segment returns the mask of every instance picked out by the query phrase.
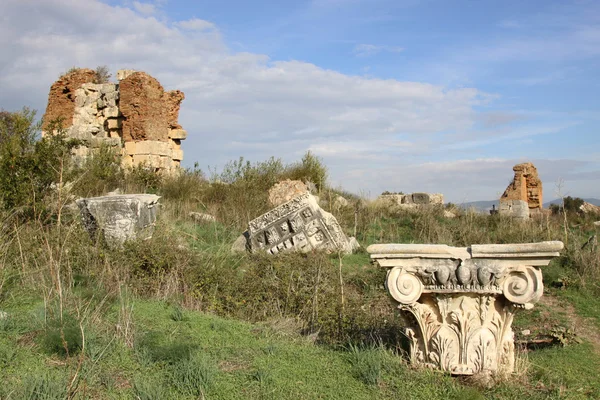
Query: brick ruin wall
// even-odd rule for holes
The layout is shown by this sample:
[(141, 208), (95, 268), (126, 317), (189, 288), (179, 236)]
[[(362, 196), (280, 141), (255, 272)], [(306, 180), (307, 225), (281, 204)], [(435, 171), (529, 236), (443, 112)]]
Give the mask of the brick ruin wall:
[(538, 175), (536, 167), (531, 163), (521, 163), (523, 164), (518, 164), (513, 167), (514, 177), (512, 181), (508, 186), (500, 199), (500, 203), (514, 201), (523, 201), (527, 203), (530, 210), (541, 210), (543, 206), (543, 198), (542, 183)]
[(48, 103), (42, 126), (43, 134), (55, 131), (54, 121), (60, 120), (61, 126), (66, 132), (67, 137), (81, 140), (83, 144), (74, 150), (74, 157), (80, 162), (103, 146), (114, 148), (122, 154), (122, 166), (127, 167), (144, 165), (154, 170), (169, 173), (175, 172), (179, 169), (183, 154), (180, 143), (188, 135), (178, 122), (179, 107), (184, 98), (184, 93), (178, 90), (165, 92), (159, 81), (145, 73), (129, 70), (121, 70), (117, 72), (118, 83), (94, 84), (95, 72), (88, 69), (78, 69), (63, 76), (53, 84), (50, 90)]

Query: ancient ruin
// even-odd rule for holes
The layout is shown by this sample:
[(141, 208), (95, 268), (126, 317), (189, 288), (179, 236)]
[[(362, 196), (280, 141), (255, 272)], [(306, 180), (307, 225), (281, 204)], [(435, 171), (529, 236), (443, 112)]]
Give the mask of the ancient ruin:
[(320, 249), (332, 251), (342, 251), (350, 254), (357, 245), (355, 238), (348, 239), (333, 215), (321, 209), (316, 198), (307, 192), (305, 192), (249, 222), (247, 241), (249, 250), (253, 252), (260, 251), (266, 251), (272, 254), (287, 251), (301, 251), (306, 252), (315, 249)]
[(158, 210), (158, 205), (159, 196), (151, 194), (129, 194), (125, 195), (111, 195), (89, 198), (83, 198), (76, 201), (80, 211), (84, 225), (93, 240), (103, 240), (110, 248), (120, 248), (127, 240), (151, 238), (153, 232)]
[(515, 310), (532, 308), (543, 294), (543, 285), (541, 267), (547, 265), (553, 257), (557, 257), (564, 245), (560, 241), (525, 244), (473, 245), (464, 249), (442, 245), (410, 244), (375, 244), (366, 248), (375, 264), (388, 270), (386, 286), (390, 294), (399, 304), (398, 308), (403, 311), (410, 321), (405, 333), (410, 341), (410, 363), (438, 369), (457, 375), (471, 375), (481, 373), (508, 373), (514, 370), (514, 343), (511, 325)]
[(383, 192), (383, 194), (378, 197), (378, 200), (384, 202), (397, 206), (408, 208), (415, 208), (419, 206), (436, 205), (443, 205), (444, 201), (443, 194), (437, 193), (412, 193), (408, 194)]
[(83, 144), (74, 150), (75, 161), (80, 162), (102, 146), (107, 146), (121, 153), (123, 157), (122, 166), (127, 167), (143, 165), (155, 171), (170, 173), (177, 171), (183, 158), (181, 143), (187, 135), (178, 122), (179, 108), (185, 94), (177, 90), (166, 92), (157, 80), (146, 73), (129, 70), (121, 70), (116, 74), (120, 83), (96, 83), (96, 73), (89, 69), (76, 69), (64, 75), (51, 86), (47, 108), (43, 120), (43, 134), (55, 133), (58, 128), (54, 123), (60, 120), (60, 127), (65, 130), (67, 137), (81, 140)]
[(514, 176), (512, 181), (508, 186), (500, 199), (499, 213), (501, 214), (523, 219), (529, 218), (532, 213), (536, 213), (541, 211), (543, 202), (542, 183), (538, 175), (537, 170), (532, 163), (524, 163), (513, 166)]

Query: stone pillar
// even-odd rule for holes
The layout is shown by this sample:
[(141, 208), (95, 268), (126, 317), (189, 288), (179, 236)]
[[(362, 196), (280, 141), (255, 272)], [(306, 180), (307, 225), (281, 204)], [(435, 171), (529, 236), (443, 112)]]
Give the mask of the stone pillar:
[(564, 245), (561, 241), (526, 244), (478, 245), (462, 248), (439, 245), (389, 244), (372, 245), (366, 248), (375, 264), (388, 269), (386, 287), (390, 294), (399, 304), (398, 308), (404, 312), (410, 322), (406, 334), (410, 341), (410, 362), (415, 365), (422, 365), (458, 375), (470, 375), (483, 372), (508, 373), (514, 370), (514, 340), (511, 326), (514, 312), (519, 309), (529, 309), (542, 297), (543, 289), (541, 266), (547, 265), (553, 257), (557, 256)]

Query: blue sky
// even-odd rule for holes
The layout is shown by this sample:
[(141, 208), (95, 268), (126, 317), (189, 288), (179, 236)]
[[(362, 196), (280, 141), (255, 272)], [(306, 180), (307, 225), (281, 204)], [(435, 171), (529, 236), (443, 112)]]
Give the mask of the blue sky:
[(325, 160), (334, 185), (373, 197), (385, 190), (442, 192), (448, 201), (459, 202), (498, 198), (510, 180), (514, 163), (533, 161), (544, 183), (545, 200), (555, 198), (558, 193), (584, 197), (600, 197), (600, 95), (600, 1), (460, 1), (428, 0), (194, 1), (7, 0), (0, 26), (0, 47), (4, 56), (0, 61), (0, 108), (11, 110), (27, 105), (43, 112), (49, 87), (59, 74), (74, 65), (85, 67), (108, 65), (114, 75), (119, 68), (144, 70), (159, 79), (166, 89), (181, 89), (186, 93), (179, 120), (190, 135), (184, 145), (185, 165), (218, 168), (241, 155), (256, 162), (275, 155), (287, 162), (297, 161), (309, 149)]

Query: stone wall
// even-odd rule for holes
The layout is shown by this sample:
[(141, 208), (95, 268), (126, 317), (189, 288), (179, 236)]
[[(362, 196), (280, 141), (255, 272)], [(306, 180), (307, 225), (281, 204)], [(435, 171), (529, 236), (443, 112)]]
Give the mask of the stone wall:
[(162, 86), (156, 79), (145, 73), (131, 70), (120, 70), (117, 74), (120, 83), (95, 84), (95, 72), (88, 69), (80, 69), (64, 75), (52, 85), (49, 96), (48, 105), (43, 120), (43, 135), (51, 129), (51, 122), (59, 118), (68, 137), (80, 139), (84, 143), (74, 151), (76, 161), (81, 162), (94, 151), (102, 146), (114, 147), (123, 155), (123, 167), (144, 165), (156, 171), (171, 173), (177, 171), (183, 158), (181, 142), (188, 135), (178, 122), (178, 117), (180, 105), (184, 98), (184, 93), (178, 90), (165, 92)]
[(437, 193), (425, 193), (417, 192), (419, 193), (401, 194), (389, 193), (383, 194), (379, 196), (378, 200), (389, 202), (395, 205), (408, 208), (413, 207), (420, 205), (443, 205), (444, 201), (443, 194)]

